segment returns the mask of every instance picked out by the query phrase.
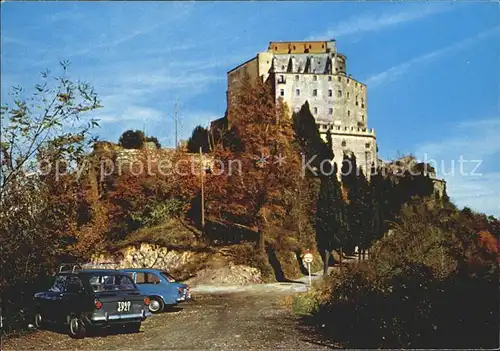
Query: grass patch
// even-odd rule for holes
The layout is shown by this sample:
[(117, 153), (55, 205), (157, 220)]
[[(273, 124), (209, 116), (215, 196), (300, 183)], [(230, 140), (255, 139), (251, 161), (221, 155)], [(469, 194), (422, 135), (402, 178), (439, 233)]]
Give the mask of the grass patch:
[(201, 232), (196, 228), (179, 219), (170, 219), (159, 225), (148, 227), (144, 227), (130, 234), (123, 240), (116, 242), (110, 244), (110, 250), (113, 251), (119, 250), (128, 246), (132, 246), (144, 243), (155, 244), (172, 249), (183, 250), (181, 249), (197, 251), (205, 249), (209, 246), (202, 239)]
[(292, 313), (298, 316), (305, 317), (311, 316), (319, 312), (322, 305), (327, 302), (331, 293), (331, 283), (330, 278), (326, 278), (313, 282), (312, 288), (306, 292), (293, 295), (291, 302), (289, 301), (283, 302), (286, 304), (290, 304), (291, 306)]

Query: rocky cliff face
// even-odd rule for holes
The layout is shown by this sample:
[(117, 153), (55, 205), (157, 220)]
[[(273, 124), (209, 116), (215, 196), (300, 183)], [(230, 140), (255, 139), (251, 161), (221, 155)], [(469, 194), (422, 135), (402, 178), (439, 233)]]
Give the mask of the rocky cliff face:
[(153, 268), (165, 270), (180, 280), (186, 280), (190, 278), (189, 282), (191, 285), (204, 284), (231, 284), (242, 285), (252, 283), (262, 283), (261, 273), (258, 269), (244, 265), (236, 265), (229, 261), (224, 261), (223, 257), (219, 255), (207, 252), (185, 251), (170, 250), (165, 247), (146, 243), (143, 243), (138, 246), (130, 246), (125, 248), (114, 254), (101, 254), (93, 256), (91, 261), (84, 265), (85, 268), (104, 268), (113, 269), (136, 268)]
[(99, 266), (105, 268), (156, 268), (170, 271), (179, 269), (193, 262), (197, 262), (205, 260), (208, 254), (191, 251), (181, 251), (169, 250), (165, 247), (161, 247), (157, 245), (143, 243), (138, 246), (129, 246), (115, 254), (102, 254), (94, 256), (89, 264), (93, 266)]

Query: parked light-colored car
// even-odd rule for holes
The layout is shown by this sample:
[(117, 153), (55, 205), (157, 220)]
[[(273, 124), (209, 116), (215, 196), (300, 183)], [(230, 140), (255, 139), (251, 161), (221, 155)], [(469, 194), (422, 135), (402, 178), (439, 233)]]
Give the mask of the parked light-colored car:
[(174, 306), (179, 303), (191, 299), (191, 294), (188, 285), (180, 282), (176, 282), (175, 279), (166, 272), (158, 269), (150, 269), (145, 268), (141, 269), (123, 269), (122, 272), (128, 273), (139, 289), (141, 293), (150, 297), (149, 311), (156, 313), (163, 311), (167, 307)]

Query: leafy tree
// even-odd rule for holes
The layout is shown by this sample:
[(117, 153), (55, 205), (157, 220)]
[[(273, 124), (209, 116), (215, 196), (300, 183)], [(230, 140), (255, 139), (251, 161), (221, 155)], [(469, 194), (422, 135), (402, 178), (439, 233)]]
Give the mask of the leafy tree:
[(153, 136), (150, 136), (146, 137), (146, 142), (153, 142), (155, 145), (157, 149), (161, 149), (161, 145), (157, 138)]
[(321, 137), (317, 127), (315, 119), (310, 110), (309, 103), (306, 101), (299, 111), (292, 116), (296, 138), (303, 152), (304, 152), (305, 160), (309, 161), (312, 168), (320, 169), (322, 162), (323, 164), (323, 171), (325, 174), (329, 174), (333, 171), (329, 166), (329, 162), (323, 162), (326, 160), (332, 160), (334, 156), (332, 147), (331, 146), (331, 133), (326, 134), (329, 140), (325, 143)]
[[(104, 204), (109, 210), (109, 225), (108, 236), (110, 240), (122, 239), (132, 232), (142, 227), (158, 225), (169, 219), (181, 219), (183, 214), (189, 210), (192, 200), (199, 190), (198, 174), (192, 174), (190, 157), (180, 152), (176, 152), (172, 155), (169, 155), (171, 162), (178, 166), (170, 169), (160, 168), (160, 164), (150, 160), (149, 172), (138, 172), (133, 168), (124, 168), (121, 175), (110, 175), (111, 180), (102, 196)], [(149, 157), (145, 150), (136, 154), (136, 160), (146, 163)]]
[[(228, 112), (228, 118), (231, 124), (230, 134), (234, 135), (235, 145), (218, 145), (214, 151), (214, 157), (223, 163), (225, 171), (220, 176), (217, 168), (206, 180), (206, 207), (208, 214), (214, 217), (249, 227), (259, 233), (259, 247), (263, 252), (267, 242), (279, 241), (282, 236), (277, 237), (273, 228), (281, 227), (287, 220), (287, 215), (292, 211), (294, 200), (297, 196), (300, 182), (300, 162), (294, 139), (293, 128), (285, 106), (280, 102), (276, 103), (269, 86), (259, 80), (253, 81), (245, 74), (242, 87), (235, 96), (235, 100)], [(230, 160), (237, 160), (241, 166), (241, 172), (228, 173)]]
[(119, 145), (126, 149), (138, 149), (142, 148), (146, 139), (144, 134), (142, 131), (138, 130), (127, 130), (120, 136), (119, 141)]
[(366, 220), (366, 214), (363, 211), (364, 194), (361, 188), (364, 185), (361, 181), (359, 175), (360, 170), (358, 169), (355, 155), (344, 154), (341, 171), (341, 175), (344, 201), (346, 201), (346, 208), (349, 225), (349, 230), (347, 236), (343, 238), (341, 251), (350, 251), (362, 240), (363, 224), (364, 220)]
[(9, 185), (22, 179), (27, 175), (38, 171), (36, 156), (45, 145), (52, 143), (69, 162), (80, 161), (84, 155), (85, 149), (92, 141), (88, 136), (91, 129), (98, 126), (98, 120), (94, 118), (81, 118), (84, 112), (91, 111), (100, 107), (98, 98), (92, 87), (86, 82), (75, 82), (69, 79), (67, 75), (70, 63), (65, 61), (60, 63), (62, 70), (61, 76), (53, 78), (48, 70), (41, 73), (42, 82), (35, 85), (32, 97), (26, 97), (25, 90), (19, 86), (13, 87), (11, 103), (1, 106), (1, 153), (2, 159), (1, 163), (0, 186), (2, 191), (6, 191)]
[(193, 153), (198, 153), (201, 147), (203, 153), (208, 153), (210, 150), (209, 137), (209, 131), (205, 128), (199, 125), (194, 128), (191, 136), (188, 140), (187, 145), (188, 152)]
[(340, 249), (346, 245), (349, 225), (347, 215), (347, 208), (342, 195), (341, 183), (338, 181), (336, 165), (331, 162), (334, 157), (332, 146), (333, 142), (331, 133), (328, 129), (326, 136), (326, 143), (321, 137), (315, 121), (314, 117), (310, 111), (308, 101), (301, 108), (299, 112), (293, 115), (293, 119), (297, 140), (303, 151), (305, 157), (305, 161), (309, 163), (319, 177), (321, 183), (316, 205), (316, 217), (315, 222), (317, 247), (324, 255), (324, 273), (326, 274), (329, 261), (330, 252), (335, 249)]
[(31, 293), (62, 257), (72, 257), (85, 255), (86, 249), (95, 243), (94, 231), (89, 229), (97, 218), (96, 213), (90, 213), (90, 218), (79, 218), (75, 215), (81, 203), (82, 189), (75, 174), (83, 173), (87, 148), (94, 141), (90, 136), (92, 129), (98, 125), (97, 120), (87, 113), (100, 107), (98, 97), (91, 85), (85, 82), (71, 80), (68, 76), (69, 62), (61, 62), (61, 76), (53, 77), (49, 71), (42, 72), (42, 83), (35, 85), (33, 94), (20, 87), (14, 87), (11, 100), (1, 107), (0, 242), (0, 260), (2, 272), (0, 276), (0, 287), (2, 294), (4, 325), (7, 329), (15, 326), (16, 321), (21, 323), (31, 308)]
[(321, 177), (321, 184), (317, 201), (316, 224), (316, 233), (317, 243), (319, 251), (324, 253), (324, 274), (326, 274), (328, 265), (330, 252), (335, 249), (340, 249), (345, 246), (348, 235), (348, 225), (346, 213), (346, 205), (342, 197), (341, 186), (336, 174)]
[(392, 190), (392, 183), (389, 178), (383, 176), (381, 169), (377, 169), (373, 164), (370, 171), (371, 172), (370, 181), (371, 213), (371, 221), (370, 226), (372, 235), (371, 236), (371, 242), (382, 238), (387, 229), (387, 224), (390, 219), (391, 221), (391, 216), (389, 212), (389, 195)]

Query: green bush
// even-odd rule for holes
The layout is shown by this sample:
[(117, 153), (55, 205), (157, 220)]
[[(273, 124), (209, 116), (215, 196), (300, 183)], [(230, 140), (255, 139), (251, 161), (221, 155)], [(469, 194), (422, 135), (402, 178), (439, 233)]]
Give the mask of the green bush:
[(299, 294), (293, 299), (292, 306), (292, 311), (295, 315), (302, 316), (306, 316), (311, 315), (319, 311), (321, 301), (319, 299), (318, 293), (314, 290), (307, 291), (309, 292)]
[(139, 130), (127, 130), (120, 136), (119, 141), (119, 145), (126, 149), (141, 149), (145, 141), (145, 136), (143, 132)]

